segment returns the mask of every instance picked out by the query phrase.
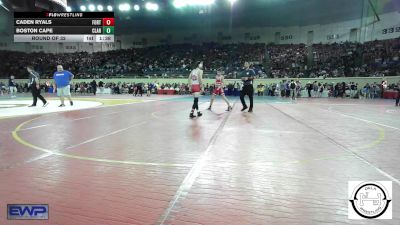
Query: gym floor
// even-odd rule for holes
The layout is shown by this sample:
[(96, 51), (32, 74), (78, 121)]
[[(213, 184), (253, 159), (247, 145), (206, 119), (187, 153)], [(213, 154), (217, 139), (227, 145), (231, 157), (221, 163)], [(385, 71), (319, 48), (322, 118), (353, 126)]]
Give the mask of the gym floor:
[[(46, 224), (61, 225), (203, 224), (217, 225), (256, 224), (400, 224), (400, 108), (394, 108), (394, 101), (382, 100), (321, 99), (300, 99), (293, 102), (283, 98), (255, 97), (254, 113), (242, 112), (239, 98), (229, 98), (234, 104), (233, 112), (225, 112), (226, 106), (218, 97), (212, 111), (207, 111), (210, 97), (201, 97), (200, 102), (203, 118), (188, 119), (192, 97), (165, 97), (102, 96), (98, 97), (80, 97), (75, 107), (67, 106), (62, 111), (54, 109), (59, 102), (54, 98), (50, 103), (49, 109), (37, 107), (32, 114), (25, 101), (17, 98), (20, 104), (4, 99), (0, 100), (0, 112), (10, 112), (0, 119), (0, 225), (26, 225)], [(348, 181), (393, 181), (393, 220), (348, 220)], [(21, 204), (32, 203), (49, 204), (49, 221), (25, 221), (7, 220), (7, 204)], [(85, 102), (100, 102), (86, 107)], [(12, 114), (22, 109), (26, 114)]]

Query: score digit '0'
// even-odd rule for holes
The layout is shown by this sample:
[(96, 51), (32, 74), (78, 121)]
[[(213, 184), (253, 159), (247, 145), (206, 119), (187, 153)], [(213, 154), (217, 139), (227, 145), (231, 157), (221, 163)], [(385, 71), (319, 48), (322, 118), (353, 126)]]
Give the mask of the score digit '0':
[(114, 26), (114, 18), (103, 18), (103, 26)]

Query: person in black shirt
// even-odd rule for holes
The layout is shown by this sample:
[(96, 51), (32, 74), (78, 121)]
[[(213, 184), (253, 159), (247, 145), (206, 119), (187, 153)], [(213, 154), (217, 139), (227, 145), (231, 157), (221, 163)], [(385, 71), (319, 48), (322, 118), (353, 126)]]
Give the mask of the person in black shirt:
[(104, 88), (104, 84), (102, 80), (101, 79), (98, 85), (100, 89), (100, 94), (103, 94)]
[(244, 96), (248, 95), (249, 97), (250, 103), (250, 107), (248, 111), (248, 112), (252, 112), (253, 108), (253, 95), (254, 93), (253, 82), (255, 75), (255, 73), (253, 69), (250, 69), (250, 65), (249, 62), (245, 62), (244, 66), (244, 70), (241, 73), (241, 79), (243, 83), (243, 86), (240, 95), (240, 99), (243, 107), (241, 111), (243, 111), (247, 109), (248, 108), (244, 99)]
[(40, 93), (40, 84), (39, 82), (40, 78), (39, 74), (35, 71), (33, 69), (30, 65), (29, 67), (28, 65), (27, 70), (30, 75), (29, 76), (29, 82), (33, 98), (33, 104), (30, 106), (28, 107), (35, 107), (37, 103), (37, 98), (39, 98), (43, 103), (43, 107), (45, 107), (49, 104), (48, 103), (45, 99)]
[(295, 82), (293, 81), (295, 80), (291, 80), (289, 85), (290, 91), (290, 95), (292, 100), (295, 100), (296, 98), (296, 86), (297, 86)]
[(355, 92), (356, 88), (356, 87), (353, 81), (352, 83), (351, 81), (350, 86), (350, 98), (354, 98), (355, 94), (356, 90)]
[(311, 93), (313, 89), (313, 86), (311, 82), (308, 82), (307, 86), (308, 96), (310, 99), (312, 96), (312, 94)]
[(136, 87), (135, 91), (134, 96), (139, 96), (140, 94), (141, 98), (143, 93), (142, 87), (142, 84), (140, 83), (139, 82), (136, 86)]
[(400, 82), (398, 82), (397, 85), (397, 91), (398, 91), (396, 99), (396, 106), (400, 106)]
[(91, 91), (92, 91), (94, 95), (96, 95), (97, 89), (97, 84), (95, 80), (94, 80), (90, 83), (91, 87)]

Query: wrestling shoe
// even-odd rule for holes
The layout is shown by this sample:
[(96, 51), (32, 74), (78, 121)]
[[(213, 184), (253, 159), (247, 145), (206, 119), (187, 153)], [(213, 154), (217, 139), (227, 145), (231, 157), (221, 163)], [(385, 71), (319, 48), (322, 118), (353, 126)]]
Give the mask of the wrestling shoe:
[(192, 113), (190, 113), (189, 117), (191, 118), (195, 118), (196, 116)]
[(201, 112), (197, 112), (197, 116), (200, 117), (202, 116), (202, 113)]

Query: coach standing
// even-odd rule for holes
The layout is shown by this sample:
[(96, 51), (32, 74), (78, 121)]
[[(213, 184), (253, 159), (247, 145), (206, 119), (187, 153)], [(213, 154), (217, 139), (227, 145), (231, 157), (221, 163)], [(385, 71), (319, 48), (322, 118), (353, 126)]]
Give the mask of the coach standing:
[(43, 103), (43, 107), (45, 107), (49, 104), (48, 103), (40, 93), (40, 78), (39, 74), (35, 71), (34, 71), (32, 66), (28, 66), (27, 69), (28, 73), (30, 74), (29, 77), (29, 83), (31, 90), (33, 98), (33, 104), (30, 106), (28, 107), (35, 107), (37, 103), (37, 98), (39, 98)]
[(241, 79), (243, 83), (243, 86), (240, 95), (240, 99), (243, 107), (241, 111), (243, 111), (247, 109), (248, 108), (244, 99), (244, 96), (247, 95), (249, 96), (250, 103), (250, 107), (248, 111), (248, 112), (252, 112), (253, 108), (253, 95), (254, 93), (253, 82), (255, 75), (255, 73), (253, 69), (250, 69), (250, 65), (249, 62), (245, 62), (244, 67), (244, 69), (241, 74)]
[(64, 70), (62, 65), (57, 65), (57, 70), (54, 74), (53, 78), (55, 81), (56, 88), (57, 92), (57, 94), (60, 98), (61, 104), (59, 107), (65, 107), (64, 101), (64, 97), (67, 96), (70, 102), (70, 105), (73, 106), (73, 103), (70, 92), (70, 83), (74, 76), (70, 71)]

